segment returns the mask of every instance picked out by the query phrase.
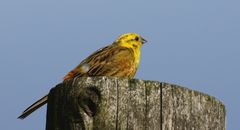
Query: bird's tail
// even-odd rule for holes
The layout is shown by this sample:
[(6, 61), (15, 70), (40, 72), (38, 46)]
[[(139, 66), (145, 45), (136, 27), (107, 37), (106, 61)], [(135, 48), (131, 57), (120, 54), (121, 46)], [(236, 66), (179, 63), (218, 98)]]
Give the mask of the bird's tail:
[(47, 95), (43, 97), (34, 103), (25, 110), (23, 112), (18, 118), (21, 119), (23, 119), (29, 115), (37, 109), (41, 107), (42, 106), (47, 103), (48, 97), (48, 95)]

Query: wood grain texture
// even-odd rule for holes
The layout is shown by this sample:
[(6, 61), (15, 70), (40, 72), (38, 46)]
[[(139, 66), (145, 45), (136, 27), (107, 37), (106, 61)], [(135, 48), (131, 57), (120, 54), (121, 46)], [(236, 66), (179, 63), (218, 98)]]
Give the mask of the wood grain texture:
[(219, 101), (213, 97), (212, 97), (208, 95), (182, 87), (175, 85), (166, 83), (162, 83), (163, 85), (162, 92), (163, 103), (162, 101), (163, 106), (162, 110), (163, 116), (163, 130), (198, 130), (225, 130), (225, 118), (226, 114), (224, 105)]
[(49, 99), (47, 111), (47, 119), (46, 130), (116, 130), (209, 130), (225, 130), (225, 118), (226, 114), (224, 105), (215, 98), (208, 95), (179, 86), (155, 81), (149, 81), (133, 79), (132, 80), (126, 79), (102, 77), (82, 77), (60, 84), (51, 90), (49, 94)]

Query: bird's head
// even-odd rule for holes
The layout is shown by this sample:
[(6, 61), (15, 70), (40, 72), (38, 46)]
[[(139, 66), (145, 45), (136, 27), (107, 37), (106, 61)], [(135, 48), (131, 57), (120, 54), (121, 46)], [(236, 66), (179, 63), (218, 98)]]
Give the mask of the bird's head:
[(123, 34), (117, 38), (117, 39), (114, 43), (119, 45), (120, 46), (121, 46), (134, 49), (139, 49), (142, 45), (143, 44), (147, 42), (146, 40), (139, 35), (135, 33), (127, 33)]

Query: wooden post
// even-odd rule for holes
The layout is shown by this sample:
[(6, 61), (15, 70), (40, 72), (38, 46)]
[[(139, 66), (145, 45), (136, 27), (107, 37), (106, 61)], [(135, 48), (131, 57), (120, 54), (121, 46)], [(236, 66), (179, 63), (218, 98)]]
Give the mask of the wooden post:
[(182, 87), (176, 85), (154, 81), (148, 81), (133, 79), (132, 80), (119, 78), (95, 77), (83, 77), (81, 78), (75, 78), (74, 80), (60, 84), (50, 91), (47, 110), (47, 119), (46, 130), (110, 130), (114, 129), (121, 130), (225, 130), (225, 118), (226, 114), (224, 105), (215, 98), (205, 94)]

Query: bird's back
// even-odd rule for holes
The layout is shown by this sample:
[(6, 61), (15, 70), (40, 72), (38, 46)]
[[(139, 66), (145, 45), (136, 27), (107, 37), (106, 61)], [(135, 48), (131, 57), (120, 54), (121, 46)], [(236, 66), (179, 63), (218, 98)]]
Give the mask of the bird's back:
[(113, 44), (98, 50), (84, 60), (75, 68), (67, 74), (64, 78), (64, 80), (66, 80), (79, 76), (81, 77), (86, 76), (107, 76), (122, 77), (133, 78), (136, 72), (137, 68), (137, 67), (134, 62), (135, 61), (134, 52), (131, 48), (127, 48)]

